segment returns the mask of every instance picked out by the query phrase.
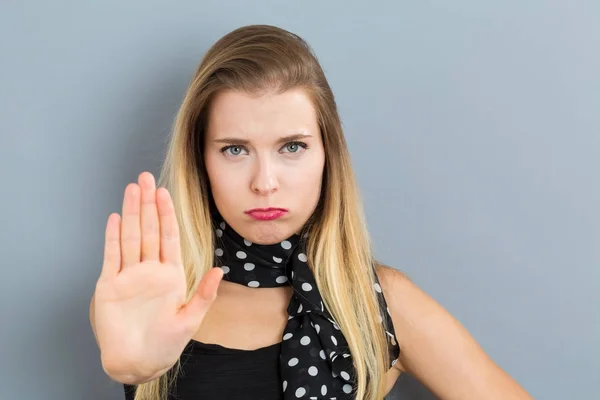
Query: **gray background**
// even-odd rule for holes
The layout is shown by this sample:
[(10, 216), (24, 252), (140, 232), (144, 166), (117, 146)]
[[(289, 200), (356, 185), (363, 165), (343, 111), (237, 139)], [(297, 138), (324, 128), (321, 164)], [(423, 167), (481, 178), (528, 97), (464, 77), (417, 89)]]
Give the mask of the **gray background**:
[[(123, 190), (144, 169), (158, 174), (167, 132), (192, 73), (206, 49), (225, 32), (247, 23), (277, 24), (304, 36), (317, 52), (337, 97), (379, 259), (407, 272), (415, 282), (454, 314), (500, 366), (516, 378), (536, 399), (599, 399), (600, 366), (600, 225), (598, 171), (600, 167), (600, 3), (596, 1), (444, 1), (384, 2), (180, 1), (44, 1), (2, 2), (0, 9), (0, 163), (2, 225), (0, 245), (3, 268), (0, 283), (0, 399), (121, 399), (122, 390), (103, 375), (88, 318), (88, 307), (102, 259), (104, 225), (109, 212), (120, 212)], [(405, 377), (398, 383), (399, 398), (425, 399), (430, 396)]]

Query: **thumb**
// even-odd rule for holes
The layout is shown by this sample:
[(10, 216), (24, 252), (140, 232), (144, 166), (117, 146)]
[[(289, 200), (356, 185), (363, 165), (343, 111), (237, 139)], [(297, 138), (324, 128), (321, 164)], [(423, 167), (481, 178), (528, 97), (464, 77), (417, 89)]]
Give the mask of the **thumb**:
[(203, 276), (193, 296), (189, 301), (179, 312), (180, 316), (185, 324), (186, 325), (196, 330), (201, 323), (206, 313), (214, 301), (217, 295), (217, 290), (222, 279), (223, 275), (223, 269), (216, 267), (218, 268), (213, 268)]

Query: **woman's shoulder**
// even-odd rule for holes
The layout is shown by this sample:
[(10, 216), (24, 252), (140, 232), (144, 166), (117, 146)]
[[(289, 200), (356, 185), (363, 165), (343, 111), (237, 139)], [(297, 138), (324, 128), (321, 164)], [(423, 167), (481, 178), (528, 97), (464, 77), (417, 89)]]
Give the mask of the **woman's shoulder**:
[(401, 271), (397, 269), (385, 264), (381, 262), (375, 262), (375, 267), (378, 277), (386, 279), (408, 279), (407, 275)]
[(437, 302), (420, 288), (403, 272), (385, 264), (376, 263), (376, 271), (395, 329), (399, 335), (400, 342), (405, 337), (426, 332), (433, 334), (441, 327), (446, 327), (455, 323), (451, 315)]
[(398, 290), (408, 289), (410, 286), (414, 286), (414, 284), (407, 275), (403, 272), (388, 265), (376, 261), (375, 266), (376, 273), (379, 281), (384, 292), (385, 297), (394, 296)]
[(455, 318), (441, 305), (417, 286), (402, 272), (386, 265), (376, 265), (376, 271), (391, 317), (400, 347), (400, 357), (393, 366), (414, 376), (439, 397), (451, 399), (518, 399), (532, 399), (529, 395), (509, 376), (496, 365), (460, 322)]
[(405, 364), (410, 362), (411, 356), (419, 356), (420, 352), (414, 349), (430, 346), (434, 342), (439, 341), (439, 332), (448, 329), (452, 329), (455, 325), (455, 320), (446, 310), (431, 297), (418, 287), (404, 272), (387, 265), (376, 263), (376, 271), (392, 321), (401, 350), (401, 356), (395, 366), (402, 371), (410, 372)]
[[(456, 322), (449, 312), (416, 284), (403, 272), (390, 266), (378, 263), (376, 265), (376, 272), (395, 327), (398, 325), (399, 328), (404, 329), (404, 333), (417, 329), (430, 330), (434, 332), (440, 327), (452, 325)], [(438, 322), (432, 325), (433, 321)]]

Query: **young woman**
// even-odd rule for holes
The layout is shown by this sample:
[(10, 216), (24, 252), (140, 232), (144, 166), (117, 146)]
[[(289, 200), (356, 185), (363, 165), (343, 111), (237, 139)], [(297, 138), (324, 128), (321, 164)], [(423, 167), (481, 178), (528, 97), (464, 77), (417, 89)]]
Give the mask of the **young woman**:
[(99, 344), (103, 368), (110, 377), (125, 384), (128, 400), (169, 399), (382, 399), (403, 371), (412, 374), (441, 399), (530, 399), (527, 393), (486, 355), (465, 329), (447, 312), (400, 273), (374, 261), (359, 196), (333, 94), (313, 52), (300, 37), (275, 26), (244, 26), (224, 36), (207, 52), (195, 74), (178, 113), (158, 185), (148, 171), (126, 187), (121, 215), (111, 213), (106, 226), (105, 259), (90, 307), (91, 324)]

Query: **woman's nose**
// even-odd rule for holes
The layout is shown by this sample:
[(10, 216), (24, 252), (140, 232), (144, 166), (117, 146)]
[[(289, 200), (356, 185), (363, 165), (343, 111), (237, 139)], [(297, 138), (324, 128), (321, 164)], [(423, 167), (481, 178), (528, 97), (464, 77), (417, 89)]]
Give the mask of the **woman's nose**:
[(261, 195), (268, 195), (277, 191), (278, 187), (278, 183), (274, 167), (272, 162), (268, 160), (258, 160), (257, 163), (255, 172), (252, 179), (251, 186), (252, 191)]

